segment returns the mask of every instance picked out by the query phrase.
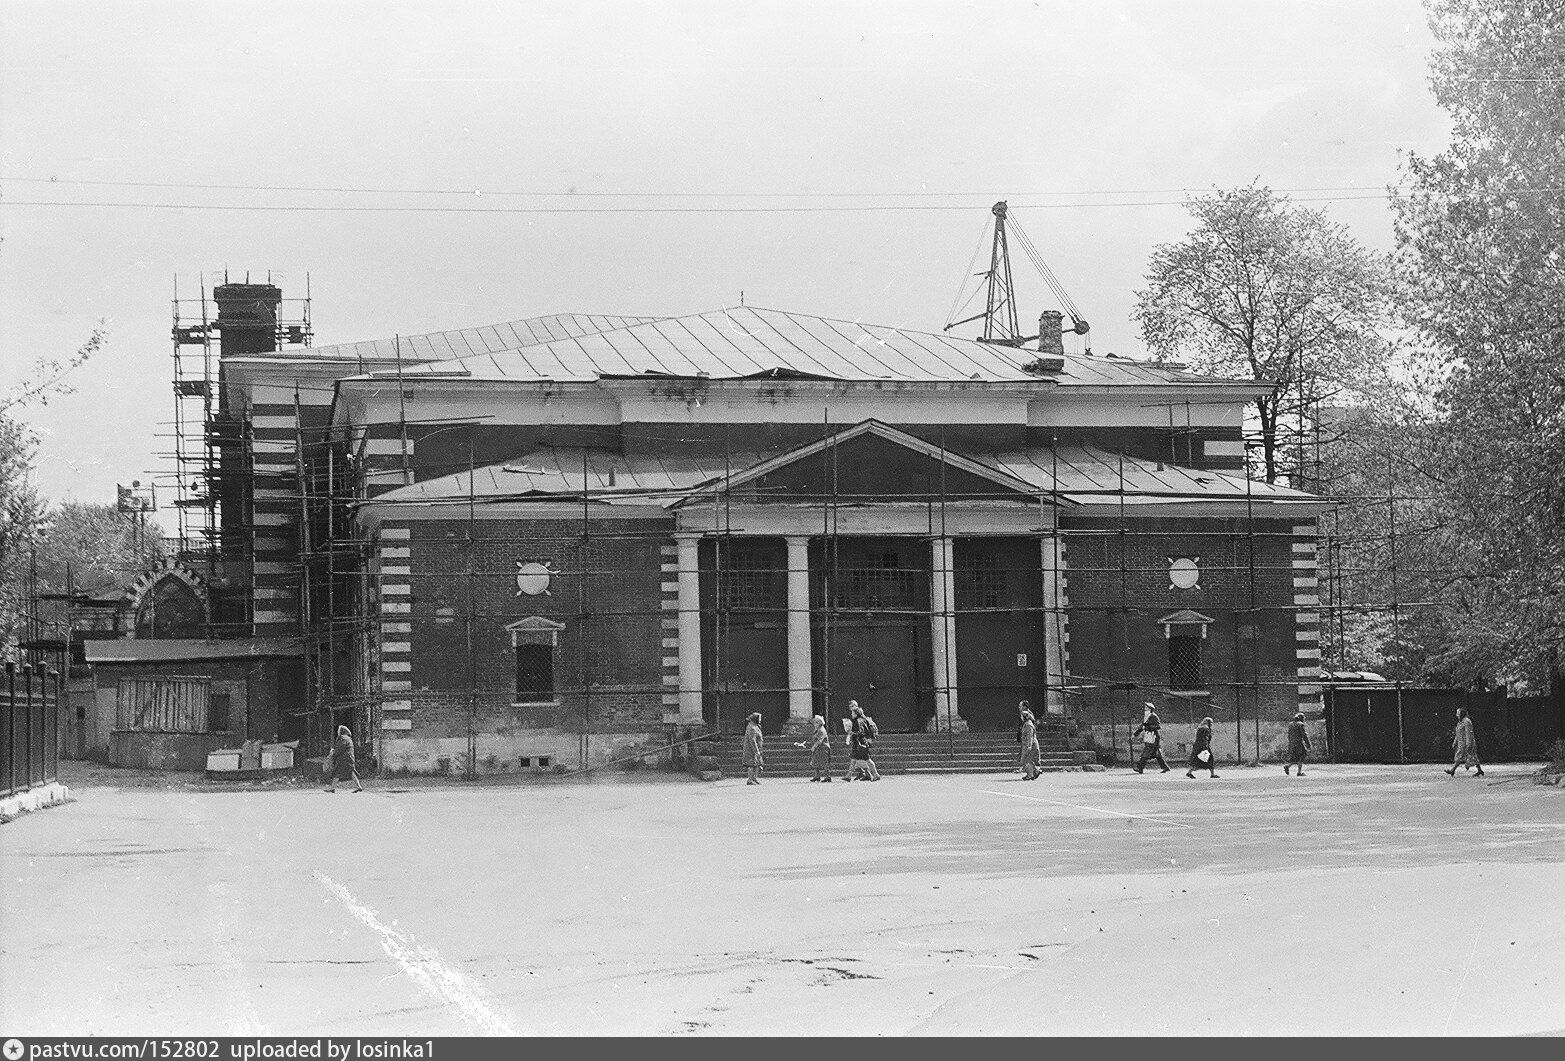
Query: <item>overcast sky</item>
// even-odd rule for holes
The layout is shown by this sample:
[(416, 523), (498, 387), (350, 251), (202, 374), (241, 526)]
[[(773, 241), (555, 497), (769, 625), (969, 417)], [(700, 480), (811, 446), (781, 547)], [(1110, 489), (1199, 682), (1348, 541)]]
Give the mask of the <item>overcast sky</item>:
[[(38, 354), (66, 356), (107, 318), (109, 344), (76, 378), (77, 393), (26, 415), (46, 436), (38, 480), (49, 496), (112, 501), (114, 486), (157, 470), (171, 413), (169, 318), (173, 281), (272, 276), (288, 296), (301, 296), (309, 273), (318, 343), (410, 334), (566, 311), (678, 316), (739, 302), (939, 332), (994, 201), (1003, 197), (1092, 325), (1095, 351), (1144, 354), (1129, 313), (1151, 248), (1187, 231), (1182, 192), (1260, 181), (1326, 208), (1370, 246), (1389, 249), (1392, 232), (1382, 190), (1397, 178), (1400, 151), (1439, 151), (1449, 128), (1426, 88), (1430, 37), (1419, 0), (986, 0), (923, 2), (369, 2), (184, 3), (5, 0), (0, 11), (0, 385), (13, 381)], [(1015, 261), (1023, 322), (1055, 304), (1020, 254)]]

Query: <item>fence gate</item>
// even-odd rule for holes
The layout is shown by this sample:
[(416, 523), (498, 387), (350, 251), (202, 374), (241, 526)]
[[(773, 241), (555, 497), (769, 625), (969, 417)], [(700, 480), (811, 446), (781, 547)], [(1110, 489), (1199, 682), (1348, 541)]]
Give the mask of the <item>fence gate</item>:
[(7, 661), (5, 668), (4, 684), (0, 686), (0, 798), (56, 781), (57, 776), (58, 722), (62, 685), (59, 673)]

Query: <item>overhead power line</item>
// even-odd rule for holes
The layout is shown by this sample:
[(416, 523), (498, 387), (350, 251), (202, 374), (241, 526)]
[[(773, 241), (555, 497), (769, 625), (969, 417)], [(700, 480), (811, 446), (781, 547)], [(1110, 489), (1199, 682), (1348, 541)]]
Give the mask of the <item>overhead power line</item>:
[[(962, 191), (793, 191), (740, 192), (712, 191), (605, 191), (486, 189), (478, 187), (456, 188), (400, 188), (355, 186), (259, 185), (251, 184), (115, 180), (82, 178), (0, 176), (0, 181), (85, 186), (344, 194), (436, 195), (514, 197), (672, 198), (992, 198), (996, 190)], [(1019, 196), (1164, 195), (1207, 191), (1211, 188), (1175, 187), (1151, 189), (1102, 189), (1063, 191), (1020, 191), (1009, 193)], [(1379, 189), (1360, 185), (1273, 188), (1278, 193), (1306, 193), (1372, 191)]]
[[(405, 213), (491, 215), (616, 214), (776, 214), (911, 212), (971, 212), (972, 204), (896, 204), (833, 206), (642, 206), (613, 207), (475, 207), (181, 203), (33, 200), (0, 199), (0, 207), (21, 207), (301, 213), (328, 212), (400, 214)], [(1099, 203), (1028, 203), (1023, 208), (1033, 210), (1184, 206), (1183, 200)], [(1299, 202), (1375, 201), (1389, 198), (1384, 194), (1349, 196), (1330, 196), (1293, 200)]]

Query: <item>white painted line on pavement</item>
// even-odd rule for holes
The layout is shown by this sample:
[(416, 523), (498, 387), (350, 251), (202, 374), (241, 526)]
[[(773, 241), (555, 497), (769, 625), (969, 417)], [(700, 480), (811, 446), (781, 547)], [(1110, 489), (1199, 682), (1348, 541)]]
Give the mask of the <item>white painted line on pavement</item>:
[(460, 1017), (486, 1034), (496, 1036), (514, 1036), (519, 1034), (506, 1019), (491, 1009), (481, 996), (481, 989), (469, 983), (460, 971), (444, 963), (436, 952), (420, 944), (411, 936), (382, 923), (373, 910), (358, 902), (347, 888), (317, 871), (315, 877), (363, 923), (380, 935), (383, 948), (413, 982), (427, 992), (439, 998)]
[(1193, 828), (1188, 824), (1160, 818), (1079, 805), (1016, 793), (1009, 793), (990, 790), (978, 790), (985, 794), (1015, 798), (1054, 805), (1073, 809), (1153, 822), (1180, 828)]

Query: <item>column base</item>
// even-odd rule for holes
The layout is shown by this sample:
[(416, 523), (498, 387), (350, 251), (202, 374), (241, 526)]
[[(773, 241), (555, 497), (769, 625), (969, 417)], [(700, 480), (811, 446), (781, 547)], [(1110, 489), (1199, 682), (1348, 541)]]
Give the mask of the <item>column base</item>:
[(968, 723), (959, 715), (949, 718), (937, 714), (930, 719), (925, 728), (925, 733), (941, 733), (945, 732), (960, 733), (965, 733), (969, 731)]

